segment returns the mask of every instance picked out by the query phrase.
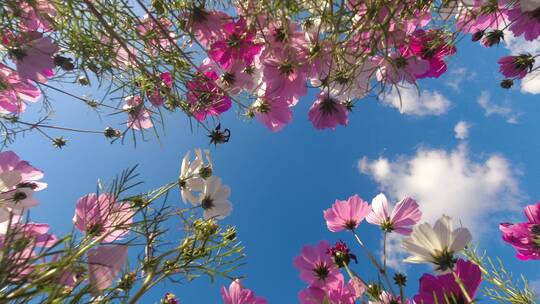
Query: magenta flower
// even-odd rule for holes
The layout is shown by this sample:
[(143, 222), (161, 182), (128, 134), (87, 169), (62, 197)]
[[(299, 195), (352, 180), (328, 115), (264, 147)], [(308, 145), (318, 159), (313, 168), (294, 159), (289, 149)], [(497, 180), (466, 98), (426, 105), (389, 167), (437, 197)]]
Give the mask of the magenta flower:
[(8, 49), (8, 51), (10, 58), (16, 65), (17, 71), (21, 79), (30, 79), (37, 82), (46, 83), (49, 77), (52, 77), (54, 74), (52, 69), (55, 67), (54, 59), (54, 55), (60, 48), (47, 36), (43, 36), (43, 34), (38, 32), (28, 32), (24, 37), (16, 38), (9, 40), (5, 35), (3, 40)]
[(173, 79), (171, 73), (167, 71), (160, 74), (160, 82), (155, 87), (153, 91), (148, 91), (147, 94), (148, 98), (154, 107), (158, 107), (162, 105), (165, 101), (163, 95), (165, 95), (166, 91), (170, 91), (173, 85)]
[(206, 71), (201, 75), (195, 76), (193, 80), (187, 82), (186, 86), (188, 90), (187, 99), (191, 106), (192, 115), (199, 121), (204, 121), (207, 116), (218, 116), (230, 109), (232, 103), (230, 97), (220, 88), (215, 84), (219, 77), (215, 71)]
[(529, 221), (515, 224), (509, 223), (500, 223), (500, 229), (503, 234), (503, 240), (513, 246), (518, 251), (516, 257), (521, 260), (540, 260), (540, 202), (533, 205), (530, 205), (525, 208), (525, 214), (528, 220)]
[(405, 235), (410, 235), (412, 231), (412, 227), (420, 221), (422, 214), (416, 201), (408, 197), (398, 202), (390, 215), (388, 211), (388, 202), (386, 196), (382, 193), (373, 198), (371, 206), (372, 210), (367, 217), (366, 221), (372, 224), (380, 226), (383, 231), (390, 232), (394, 232)]
[(261, 297), (257, 297), (253, 291), (243, 287), (239, 279), (237, 279), (232, 281), (228, 289), (228, 291), (223, 285), (221, 292), (224, 304), (267, 304), (267, 300)]
[(170, 293), (166, 293), (164, 297), (161, 301), (160, 304), (180, 304), (179, 300), (178, 299), (174, 294)]
[(26, 107), (24, 101), (37, 102), (41, 96), (40, 90), (34, 86), (27, 80), (21, 79), (17, 73), (6, 66), (0, 63), (0, 113), (8, 114), (15, 113), (15, 114), (22, 113)]
[(335, 246), (329, 249), (328, 252), (332, 257), (333, 259), (335, 264), (340, 268), (344, 267), (344, 266), (349, 264), (351, 260), (354, 260), (356, 264), (358, 261), (356, 255), (351, 253), (350, 250), (346, 244), (342, 241), (337, 241), (339, 242), (336, 242)]
[(103, 193), (98, 196), (94, 193), (83, 196), (78, 200), (74, 217), (73, 222), (77, 229), (93, 237), (104, 237), (102, 242), (113, 242), (120, 239), (129, 232), (129, 227), (133, 220), (134, 213), (129, 204), (124, 202), (117, 202), (112, 194), (108, 193)]
[(246, 19), (241, 17), (237, 22), (233, 21), (228, 23), (223, 26), (223, 30), (225, 36), (223, 40), (218, 40), (212, 44), (209, 50), (209, 57), (221, 64), (222, 67), (226, 69), (236, 60), (242, 60), (245, 65), (247, 66), (252, 64), (255, 57), (261, 52), (263, 45), (255, 42), (255, 31), (247, 29)]
[(141, 96), (137, 95), (135, 96), (129, 96), (124, 99), (126, 103), (123, 107), (124, 110), (127, 111), (128, 115), (127, 127), (135, 130), (148, 129), (153, 127), (150, 113), (144, 106)]
[(326, 286), (333, 286), (337, 285), (339, 281), (339, 277), (341, 274), (338, 267), (336, 266), (328, 252), (331, 247), (327, 241), (322, 241), (316, 246), (311, 246), (307, 245), (303, 247), (301, 254), (294, 259), (294, 265), (299, 270), (301, 279), (312, 287), (320, 288)]
[(505, 77), (510, 78), (516, 78), (521, 79), (525, 77), (533, 68), (535, 60), (533, 56), (529, 54), (522, 54), (517, 56), (505, 56), (499, 59), (498, 62), (500, 66), (499, 70)]
[(520, 5), (516, 5), (514, 8), (507, 10), (508, 18), (510, 25), (509, 30), (513, 32), (516, 37), (523, 35), (526, 41), (531, 41), (535, 40), (540, 35), (540, 7), (532, 11), (522, 11)]
[(328, 229), (333, 232), (338, 232), (347, 229), (352, 230), (356, 229), (362, 220), (370, 213), (371, 209), (368, 203), (363, 200), (356, 194), (344, 201), (336, 200), (332, 207), (324, 211), (323, 213)]
[(96, 294), (112, 285), (113, 281), (117, 276), (126, 262), (128, 251), (128, 246), (124, 245), (108, 245), (106, 246), (99, 246), (88, 251), (88, 265), (90, 286), (94, 289), (94, 293)]
[(363, 294), (363, 289), (359, 290), (358, 291), (355, 282), (351, 281), (346, 284), (343, 275), (339, 274), (337, 277), (337, 282), (335, 285), (322, 287), (309, 287), (301, 291), (298, 295), (299, 300), (301, 304), (322, 304), (326, 303), (339, 304), (355, 304), (357, 299)]
[(320, 92), (316, 100), (310, 108), (308, 115), (310, 120), (317, 130), (329, 128), (334, 130), (338, 124), (345, 126), (348, 124), (348, 112), (347, 106), (336, 98), (326, 92)]
[[(453, 272), (441, 275), (435, 276), (429, 274), (425, 274), (421, 277), (420, 282), (419, 292), (414, 298), (414, 302), (424, 304), (447, 303), (447, 298), (453, 303), (474, 303), (467, 300), (467, 297), (462, 290)], [(482, 280), (480, 268), (474, 263), (460, 259), (456, 263), (455, 274), (460, 280), (469, 298), (473, 300)]]
[(272, 131), (276, 132), (280, 130), (287, 124), (292, 120), (292, 112), (290, 106), (284, 99), (269, 96), (265, 96), (258, 99), (252, 106), (253, 111), (256, 118), (268, 128)]

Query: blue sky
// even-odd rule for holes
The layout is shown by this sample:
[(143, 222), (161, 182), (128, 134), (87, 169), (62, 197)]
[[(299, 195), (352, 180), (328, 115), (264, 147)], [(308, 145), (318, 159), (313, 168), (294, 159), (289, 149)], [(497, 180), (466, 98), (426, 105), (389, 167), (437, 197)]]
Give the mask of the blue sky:
[[(94, 191), (97, 179), (109, 180), (123, 169), (138, 164), (143, 184), (138, 190), (144, 191), (173, 180), (178, 176), (181, 158), (188, 150), (198, 147), (211, 148), (216, 172), (232, 189), (233, 214), (223, 223), (237, 225), (239, 238), (246, 247), (247, 263), (236, 274), (249, 276), (243, 283), (273, 303), (297, 303), (296, 295), (304, 286), (292, 264), (293, 259), (305, 244), (314, 244), (323, 238), (332, 241), (345, 240), (360, 257), (360, 251), (348, 234), (335, 234), (328, 232), (321, 213), (337, 199), (344, 199), (356, 193), (368, 201), (382, 190), (394, 198), (409, 191), (433, 215), (436, 210), (465, 218), (479, 235), (481, 246), (504, 259), (512, 271), (525, 274), (531, 281), (539, 281), (538, 262), (516, 262), (512, 249), (501, 242), (497, 222), (521, 220), (521, 207), (540, 199), (539, 120), (540, 104), (536, 95), (521, 92), (519, 83), (509, 92), (499, 88), (496, 59), (509, 51), (503, 47), (486, 49), (467, 41), (458, 44), (458, 54), (451, 59), (448, 72), (440, 79), (419, 82), (421, 89), (430, 91), (419, 102), (413, 93), (404, 103), (403, 113), (388, 103), (370, 97), (358, 103), (350, 117), (349, 126), (331, 131), (316, 131), (307, 119), (307, 112), (316, 92), (310, 92), (294, 110), (294, 121), (281, 132), (271, 133), (256, 121), (246, 121), (233, 111), (223, 117), (222, 125), (233, 130), (230, 143), (215, 148), (209, 145), (204, 130), (191, 129), (184, 115), (168, 115), (160, 143), (151, 132), (134, 147), (131, 142), (110, 144), (100, 135), (64, 134), (69, 141), (64, 149), (58, 150), (36, 132), (21, 137), (10, 148), (44, 172), (49, 188), (36, 194), (42, 204), (31, 212), (35, 221), (50, 223), (57, 234), (69, 232), (76, 200), (82, 195)], [(57, 125), (99, 129), (120, 121), (118, 117), (98, 116), (78, 101), (51, 92), (53, 98)], [(177, 294), (183, 303), (220, 303), (220, 285), (230, 283), (221, 279), (212, 286), (206, 277), (185, 285), (163, 284), (145, 298), (144, 303), (155, 303), (167, 291)], [(373, 249), (381, 243), (378, 230), (363, 223), (359, 232)], [(410, 275), (410, 295), (417, 287), (417, 279), (428, 267), (412, 265), (402, 269)], [(456, 140), (454, 127), (460, 120), (470, 124), (467, 139)], [(369, 277), (374, 271), (362, 259), (355, 269)], [(528, 85), (528, 90), (536, 87), (533, 79)], [(170, 238), (176, 237), (172, 226)], [(178, 197), (175, 203), (182, 204)]]

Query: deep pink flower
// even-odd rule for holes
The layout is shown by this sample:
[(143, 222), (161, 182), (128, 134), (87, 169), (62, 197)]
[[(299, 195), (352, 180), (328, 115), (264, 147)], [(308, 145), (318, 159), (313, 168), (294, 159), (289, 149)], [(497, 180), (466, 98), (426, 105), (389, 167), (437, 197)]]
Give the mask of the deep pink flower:
[(426, 31), (420, 29), (413, 32), (410, 38), (409, 44), (401, 47), (401, 53), (408, 55), (415, 55), (429, 62), (429, 68), (425, 73), (416, 75), (417, 80), (418, 79), (429, 77), (438, 77), (444, 73), (447, 69), (447, 65), (444, 61), (445, 57), (455, 54), (456, 48), (450, 40), (451, 39), (448, 34), (441, 30), (437, 29)]
[(160, 74), (160, 82), (155, 87), (153, 91), (148, 91), (147, 94), (148, 98), (152, 104), (156, 107), (160, 106), (164, 103), (165, 99), (164, 100), (163, 95), (167, 95), (163, 91), (170, 91), (173, 85), (173, 81), (171, 73), (167, 71)]
[[(453, 273), (449, 273), (436, 276), (429, 274), (425, 274), (421, 277), (420, 282), (419, 292), (414, 298), (414, 302), (424, 304), (447, 303), (446, 299), (450, 299), (452, 303), (474, 303), (467, 300)], [(482, 280), (480, 268), (474, 263), (460, 259), (456, 265), (455, 274), (460, 280), (470, 299), (474, 300), (475, 295)]]
[(517, 56), (505, 56), (499, 59), (498, 62), (500, 66), (499, 70), (505, 77), (510, 78), (516, 78), (521, 79), (525, 77), (533, 68), (535, 60), (533, 56), (529, 54), (522, 54)]
[(347, 106), (329, 93), (322, 91), (318, 95), (316, 100), (310, 108), (308, 115), (310, 120), (317, 130), (329, 128), (334, 130), (338, 124), (345, 126), (348, 124), (348, 112)]
[(388, 211), (388, 202), (386, 196), (382, 193), (373, 198), (371, 206), (372, 210), (366, 218), (366, 221), (372, 224), (380, 226), (383, 231), (390, 232), (394, 232), (405, 235), (410, 235), (412, 231), (412, 226), (413, 226), (420, 221), (422, 214), (416, 201), (408, 197), (398, 202), (390, 214)]
[(503, 240), (513, 246), (518, 251), (516, 257), (521, 260), (540, 260), (540, 202), (533, 205), (530, 205), (525, 208), (525, 214), (528, 220), (529, 221), (515, 224), (509, 223), (500, 223), (500, 229), (503, 234)]
[(5, 35), (3, 38), (4, 45), (8, 48), (8, 52), (12, 61), (16, 64), (16, 68), (20, 78), (33, 80), (37, 82), (46, 83), (48, 79), (54, 75), (53, 68), (55, 67), (54, 60), (54, 54), (60, 49), (52, 40), (49, 36), (44, 36), (39, 32), (29, 32), (20, 37), (9, 38)]
[(336, 200), (332, 207), (323, 212), (324, 217), (329, 230), (333, 232), (338, 232), (347, 229), (352, 230), (356, 229), (362, 220), (370, 213), (371, 209), (368, 203), (363, 200), (356, 194), (344, 201)]
[(178, 299), (174, 294), (170, 293), (166, 293), (164, 297), (161, 301), (160, 304), (180, 304), (179, 300)]
[(247, 66), (252, 64), (255, 57), (261, 52), (263, 45), (255, 42), (255, 31), (248, 29), (245, 19), (241, 17), (238, 21), (233, 21), (224, 25), (223, 29), (225, 36), (223, 40), (219, 40), (213, 43), (210, 48), (208, 53), (210, 58), (219, 63), (220, 63), (223, 68), (227, 68), (236, 60), (240, 60)]
[(519, 5), (518, 5), (513, 8), (508, 10), (508, 17), (510, 24), (509, 30), (513, 32), (516, 37), (524, 35), (525, 40), (530, 41), (534, 40), (540, 36), (540, 8), (530, 11), (523, 12)]
[(229, 286), (228, 291), (223, 285), (221, 292), (224, 304), (267, 304), (267, 300), (261, 297), (257, 297), (253, 291), (249, 289), (243, 287), (239, 279), (235, 279)]
[(124, 202), (117, 202), (112, 194), (108, 193), (103, 193), (98, 196), (94, 193), (83, 196), (78, 200), (74, 217), (73, 222), (77, 229), (89, 235), (97, 238), (106, 235), (103, 239), (103, 242), (113, 242), (120, 239), (129, 232), (129, 227), (133, 220), (134, 213), (129, 204)]
[(356, 255), (350, 252), (350, 250), (346, 244), (342, 241), (338, 241), (334, 246), (328, 250), (328, 252), (332, 257), (336, 265), (341, 268), (349, 264), (351, 260), (354, 260), (356, 264), (358, 261)]
[(27, 187), (37, 191), (41, 190), (47, 187), (47, 183), (39, 182), (38, 180), (42, 179), (44, 175), (43, 171), (40, 170), (34, 167), (28, 162), (20, 159), (15, 152), (11, 151), (5, 151), (0, 153), (0, 173), (11, 171), (15, 171), (20, 174), (21, 180), (17, 187), (20, 188)]
[(138, 95), (134, 96), (129, 96), (124, 99), (126, 103), (123, 107), (124, 110), (127, 111), (128, 115), (127, 127), (137, 130), (144, 129), (148, 129), (153, 127), (150, 113), (145, 107), (141, 96)]
[(25, 79), (21, 79), (17, 73), (8, 67), (0, 63), (0, 112), (6, 114), (16, 113), (14, 114), (22, 113), (26, 107), (24, 101), (33, 102), (37, 102), (41, 96), (41, 91)]
[(88, 251), (88, 265), (90, 286), (94, 289), (94, 294), (96, 294), (112, 285), (113, 281), (117, 276), (126, 262), (128, 251), (128, 245), (108, 245), (106, 246), (99, 246)]
[(265, 96), (260, 98), (254, 103), (252, 107), (255, 115), (259, 121), (272, 131), (276, 132), (280, 130), (287, 124), (292, 120), (292, 112), (290, 106), (284, 99), (269, 96)]
[(355, 283), (352, 281), (346, 284), (342, 274), (337, 275), (337, 283), (331, 286), (316, 287), (312, 286), (301, 291), (298, 295), (301, 304), (322, 304), (326, 303), (337, 304), (354, 304), (358, 298), (362, 294), (363, 290), (357, 290)]
[(208, 70), (203, 72), (203, 74), (195, 76), (192, 80), (187, 82), (186, 86), (188, 90), (187, 99), (191, 106), (192, 115), (199, 121), (204, 121), (207, 116), (218, 116), (230, 109), (232, 103), (230, 98), (216, 83), (219, 77), (215, 71)]
[(301, 254), (294, 259), (294, 265), (299, 270), (301, 279), (312, 287), (334, 286), (338, 284), (340, 273), (339, 268), (337, 267), (328, 253), (330, 246), (327, 241), (322, 241), (316, 246), (307, 245), (303, 247)]

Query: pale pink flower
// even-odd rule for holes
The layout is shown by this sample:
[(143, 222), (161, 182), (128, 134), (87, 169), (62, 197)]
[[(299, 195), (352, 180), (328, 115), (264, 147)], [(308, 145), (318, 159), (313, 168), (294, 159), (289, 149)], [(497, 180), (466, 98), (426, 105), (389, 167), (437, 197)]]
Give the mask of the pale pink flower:
[(503, 234), (503, 240), (513, 246), (517, 251), (516, 257), (521, 260), (540, 260), (540, 202), (536, 203), (537, 204), (527, 206), (524, 211), (528, 221), (514, 224), (510, 223), (500, 223), (500, 229)]
[(500, 66), (499, 70), (505, 77), (510, 78), (516, 78), (521, 79), (525, 77), (530, 71), (532, 71), (535, 60), (533, 56), (529, 54), (523, 54), (516, 56), (505, 56), (499, 59), (498, 62)]
[(221, 290), (222, 297), (225, 304), (268, 304), (267, 300), (261, 297), (257, 297), (253, 291), (249, 289), (243, 287), (240, 280), (238, 279), (232, 281), (227, 291), (224, 285)]
[(382, 193), (373, 198), (371, 206), (372, 210), (365, 220), (372, 224), (380, 226), (383, 231), (390, 232), (394, 232), (405, 235), (409, 235), (412, 231), (412, 227), (420, 221), (422, 214), (416, 201), (408, 197), (398, 202), (390, 214), (388, 210), (388, 202), (386, 196)]
[(103, 242), (113, 242), (122, 238), (129, 232), (129, 228), (133, 221), (134, 212), (131, 208), (130, 204), (125, 202), (117, 202), (113, 195), (109, 193), (105, 193), (98, 195), (91, 193), (80, 198), (77, 203), (73, 222), (76, 228), (90, 236), (98, 238), (103, 237)]
[[(53, 19), (57, 16), (57, 12), (50, 0), (36, 0), (34, 1), (20, 1), (16, 4), (20, 5), (20, 9), (19, 14), (22, 21), (22, 28), (26, 31), (35, 31), (39, 30), (50, 31), (53, 29), (48, 19), (49, 18)], [(28, 2), (32, 2), (35, 4), (32, 5)]]
[(17, 73), (8, 67), (0, 63), (0, 113), (9, 114), (13, 113), (15, 114), (22, 113), (26, 107), (24, 101), (33, 102), (37, 102), (41, 96), (41, 91), (25, 79), (21, 79)]
[(153, 127), (150, 112), (146, 109), (142, 100), (141, 96), (137, 95), (135, 96), (129, 96), (124, 99), (126, 103), (123, 107), (124, 110), (127, 111), (128, 115), (127, 127), (137, 130), (144, 129), (148, 129)]
[(487, 1), (467, 0), (474, 3), (471, 8), (470, 6), (461, 8), (456, 21), (456, 25), (459, 31), (466, 33), (474, 33), (491, 29), (495, 29), (503, 27), (508, 24), (507, 17), (506, 1)]
[[(384, 291), (382, 291), (377, 300), (373, 301), (368, 301), (369, 304), (387, 304), (402, 303), (401, 299), (399, 296), (395, 296), (388, 292)], [(410, 304), (411, 302), (410, 300), (406, 299), (405, 299), (404, 303), (406, 304)], [(420, 304), (424, 304), (422, 303), (417, 303)], [(438, 304), (442, 304), (444, 303), (440, 303)]]
[(225, 24), (231, 21), (232, 18), (224, 12), (218, 11), (207, 11), (200, 7), (194, 7), (191, 16), (189, 16), (189, 24), (198, 41), (205, 47), (209, 47), (214, 41), (222, 39), (225, 37), (223, 29)]
[(220, 88), (215, 84), (219, 77), (215, 71), (208, 70), (203, 72), (204, 73), (195, 76), (192, 80), (187, 82), (186, 86), (188, 90), (187, 99), (191, 106), (191, 114), (199, 121), (204, 121), (207, 116), (218, 116), (230, 109), (232, 103), (230, 97)]
[(331, 247), (327, 241), (322, 241), (316, 246), (307, 245), (302, 248), (301, 254), (294, 259), (294, 265), (299, 270), (301, 279), (312, 287), (335, 286), (339, 283), (339, 276), (341, 276), (339, 269), (335, 264), (328, 252)]
[[(176, 37), (174, 33), (170, 30), (173, 25), (171, 21), (165, 18), (153, 18), (146, 13), (140, 21), (140, 24), (136, 27), (144, 42), (147, 47), (152, 55), (156, 55), (158, 51), (163, 50), (169, 49)], [(168, 33), (165, 36), (164, 32)], [(159, 23), (158, 25), (156, 21)]]
[(228, 23), (223, 26), (223, 30), (225, 36), (223, 40), (219, 40), (213, 43), (210, 48), (208, 53), (210, 58), (219, 63), (224, 68), (228, 68), (235, 60), (240, 60), (247, 66), (252, 64), (255, 57), (261, 52), (263, 45), (255, 42), (255, 31), (247, 28), (246, 20), (241, 16), (238, 21), (233, 21)]
[(403, 55), (397, 53), (393, 53), (390, 58), (382, 59), (380, 63), (381, 67), (377, 72), (377, 78), (379, 82), (387, 81), (393, 84), (399, 84), (405, 81), (412, 84), (416, 82), (417, 77), (425, 74), (429, 69), (429, 62), (417, 56), (404, 57)]
[(90, 286), (93, 288), (93, 293), (97, 295), (103, 290), (111, 286), (114, 280), (117, 276), (126, 262), (128, 251), (128, 245), (108, 245), (106, 246), (99, 246), (88, 251), (88, 265)]
[(345, 126), (348, 124), (348, 110), (346, 105), (342, 102), (327, 92), (321, 91), (318, 95), (316, 100), (310, 108), (308, 115), (310, 120), (317, 130), (329, 128), (334, 130), (338, 124)]
[(356, 194), (344, 201), (336, 200), (332, 207), (323, 212), (328, 229), (333, 232), (338, 232), (347, 229), (352, 230), (356, 229), (362, 220), (370, 213), (371, 209), (368, 203), (363, 200)]
[(272, 131), (276, 132), (280, 130), (287, 124), (292, 120), (292, 112), (290, 107), (286, 100), (277, 97), (268, 96), (264, 95), (258, 99), (252, 106), (254, 113), (255, 117), (268, 128)]
[(221, 71), (221, 74), (216, 81), (216, 84), (231, 95), (238, 95), (243, 91), (250, 93), (252, 93), (255, 87), (256, 79), (259, 78), (260, 68), (255, 65), (246, 66), (244, 62), (236, 60), (226, 69), (219, 66), (216, 62), (209, 58), (206, 58), (200, 67), (200, 71), (205, 72), (216, 72)]
[(17, 187), (21, 188), (26, 187), (30, 188), (36, 191), (42, 190), (47, 187), (46, 183), (41, 182), (37, 181), (44, 177), (44, 172), (34, 167), (28, 162), (20, 159), (16, 153), (12, 151), (5, 151), (0, 153), (0, 173), (10, 171), (15, 171), (20, 174), (21, 180)]
[(309, 287), (301, 291), (298, 295), (301, 304), (323, 304), (327, 303), (336, 304), (355, 304), (357, 299), (362, 293), (358, 293), (354, 282), (345, 283), (343, 275), (339, 274), (337, 277), (338, 279), (335, 285), (319, 287)]
[(8, 51), (10, 58), (16, 65), (17, 71), (21, 79), (30, 79), (37, 82), (46, 83), (50, 77), (54, 76), (53, 68), (55, 67), (54, 60), (54, 54), (60, 49), (52, 40), (49, 36), (43, 36), (43, 34), (38, 32), (30, 32), (24, 34), (24, 36), (6, 41), (7, 37), (4, 37), (4, 45), (7, 42)]

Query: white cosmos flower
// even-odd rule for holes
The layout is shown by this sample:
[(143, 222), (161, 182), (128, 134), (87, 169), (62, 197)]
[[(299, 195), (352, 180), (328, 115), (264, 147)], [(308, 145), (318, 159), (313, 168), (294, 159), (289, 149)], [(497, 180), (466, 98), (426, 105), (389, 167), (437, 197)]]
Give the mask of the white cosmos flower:
[(232, 204), (228, 199), (230, 195), (230, 187), (221, 184), (221, 179), (216, 176), (212, 176), (204, 180), (204, 186), (203, 190), (200, 195), (198, 201), (203, 209), (203, 215), (205, 219), (215, 218), (218, 219), (223, 219), (231, 213), (232, 209)]
[(20, 173), (16, 171), (7, 171), (0, 173), (0, 223), (8, 221), (11, 216), (22, 214), (24, 210), (26, 210), (37, 205), (37, 201), (32, 197), (33, 193), (32, 189), (27, 187), (17, 188), (15, 187), (21, 182), (22, 178)]
[(415, 226), (411, 235), (403, 241), (403, 247), (412, 255), (404, 260), (410, 263), (429, 263), (434, 264), (436, 270), (440, 272), (445, 272), (452, 269), (457, 260), (454, 255), (465, 248), (472, 239), (471, 233), (465, 228), (461, 228), (453, 229), (451, 218), (444, 214), (435, 224), (433, 227), (427, 223)]
[(205, 149), (206, 162), (205, 166), (203, 155), (201, 149), (195, 149), (195, 157), (193, 161), (190, 161), (190, 152), (186, 153), (182, 161), (180, 177), (181, 183), (180, 187), (182, 199), (185, 202), (189, 202), (194, 205), (198, 203), (197, 198), (193, 192), (202, 191), (204, 186), (204, 178), (209, 177), (212, 173), (212, 164), (209, 151)]

